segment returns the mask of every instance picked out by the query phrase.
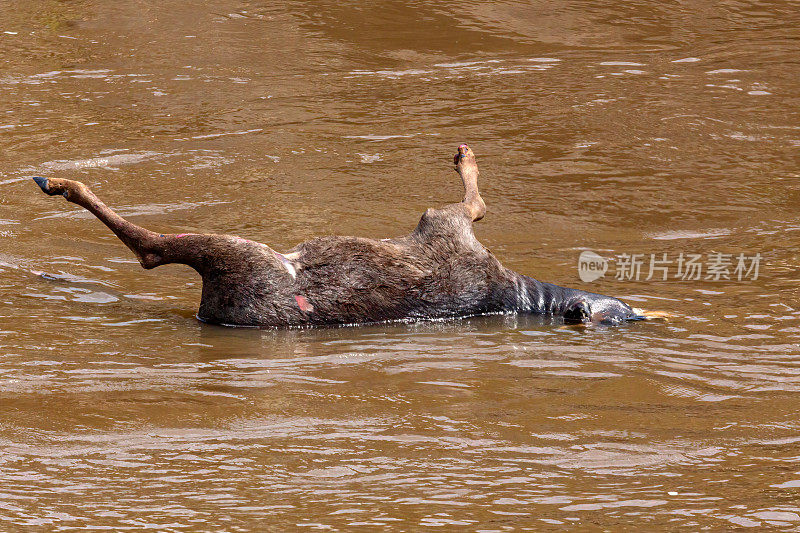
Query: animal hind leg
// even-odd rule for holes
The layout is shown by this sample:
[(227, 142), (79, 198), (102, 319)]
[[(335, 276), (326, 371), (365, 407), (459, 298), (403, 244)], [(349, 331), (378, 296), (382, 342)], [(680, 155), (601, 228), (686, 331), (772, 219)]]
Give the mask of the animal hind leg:
[(165, 264), (176, 263), (189, 265), (202, 274), (213, 264), (223, 262), (226, 257), (234, 257), (236, 250), (242, 248), (239, 242), (250, 242), (232, 237), (220, 235), (187, 234), (175, 235), (157, 233), (136, 225), (120, 216), (104, 203), (83, 183), (71, 180), (56, 178), (33, 177), (36, 183), (48, 196), (61, 195), (68, 201), (76, 204), (88, 210), (113, 231), (118, 238), (135, 254), (143, 268), (149, 269)]

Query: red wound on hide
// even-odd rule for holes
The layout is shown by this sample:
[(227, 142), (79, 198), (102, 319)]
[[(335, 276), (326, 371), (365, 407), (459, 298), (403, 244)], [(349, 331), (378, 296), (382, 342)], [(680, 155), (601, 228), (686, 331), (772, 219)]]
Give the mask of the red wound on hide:
[(295, 299), (302, 312), (309, 313), (313, 312), (313, 307), (304, 296), (296, 295)]

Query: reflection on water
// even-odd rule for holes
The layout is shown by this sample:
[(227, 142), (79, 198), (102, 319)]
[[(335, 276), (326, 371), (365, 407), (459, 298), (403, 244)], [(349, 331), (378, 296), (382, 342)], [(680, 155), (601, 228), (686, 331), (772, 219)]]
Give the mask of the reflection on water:
[[(797, 460), (800, 357), (797, 150), (800, 145), (796, 8), (789, 3), (725, 2), (715, 4), (494, 2), (474, 4), (320, 2), (108, 5), (84, 0), (67, 3), (29, 2), (6, 14), (0, 32), (0, 307), (0, 522), (4, 529), (147, 529), (163, 531), (359, 528), (512, 530), (575, 527), (670, 529), (800, 528)], [(26, 177), (35, 174), (82, 179), (121, 213), (155, 230), (231, 232), (285, 249), (318, 234), (352, 234), (383, 238), (408, 232), (426, 207), (456, 200), (462, 191), (448, 164), (454, 147), (467, 140), (478, 154), (489, 215), (475, 227), (480, 239), (509, 267), (545, 280), (621, 296), (637, 306), (672, 313), (672, 319), (610, 328), (568, 328), (527, 317), (490, 317), (449, 322), (302, 331), (233, 330), (200, 324), (194, 317), (201, 285), (191, 269), (171, 266), (145, 273), (115, 237), (86, 213), (41, 195)], [(576, 256), (587, 248), (602, 254), (761, 253), (761, 276), (748, 281), (621, 281), (610, 275), (589, 285), (579, 282)]]

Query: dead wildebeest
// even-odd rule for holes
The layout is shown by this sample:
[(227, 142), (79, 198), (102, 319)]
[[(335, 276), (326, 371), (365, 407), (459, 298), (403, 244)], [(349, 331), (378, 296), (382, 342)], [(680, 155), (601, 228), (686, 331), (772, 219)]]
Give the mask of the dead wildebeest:
[(411, 235), (385, 240), (336, 236), (315, 238), (282, 255), (263, 244), (233, 236), (210, 234), (161, 234), (150, 231), (123, 219), (94, 195), (84, 183), (63, 179), (35, 177), (34, 181), (47, 195), (59, 195), (86, 209), (107, 225), (136, 256), (145, 270), (171, 263), (188, 264), (202, 276), (203, 286), (198, 318), (205, 322), (236, 326), (283, 327), (362, 324), (386, 321), (438, 319), (501, 313), (523, 313), (563, 317), (565, 322), (617, 323), (641, 318), (629, 306), (614, 298), (544, 283), (505, 268), (474, 236), (471, 223), (484, 217), (486, 207), (477, 188), (478, 170), (473, 151), (461, 144), (453, 162), (462, 179), (466, 194), (462, 202), (426, 211)]

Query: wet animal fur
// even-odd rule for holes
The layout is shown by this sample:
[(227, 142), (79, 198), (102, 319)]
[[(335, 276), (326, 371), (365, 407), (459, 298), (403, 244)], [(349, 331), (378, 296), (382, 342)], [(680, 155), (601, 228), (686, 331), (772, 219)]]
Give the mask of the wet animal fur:
[(33, 178), (43, 191), (50, 195), (60, 195), (94, 213), (133, 251), (145, 269), (175, 262), (191, 266), (202, 276), (203, 286), (198, 318), (205, 322), (238, 326), (284, 327), (359, 324), (398, 320), (414, 320), (462, 317), (494, 313), (529, 313), (564, 317), (568, 321), (618, 322), (637, 318), (629, 306), (614, 298), (543, 283), (505, 268), (474, 236), (471, 223), (483, 217), (486, 208), (477, 190), (477, 167), (472, 150), (462, 144), (454, 162), (466, 189), (464, 202), (426, 211), (411, 235), (382, 241), (355, 237), (319, 237), (301, 244), (283, 256), (262, 243), (225, 235), (199, 234), (161, 235), (127, 222), (104, 204), (82, 183), (63, 179)]

